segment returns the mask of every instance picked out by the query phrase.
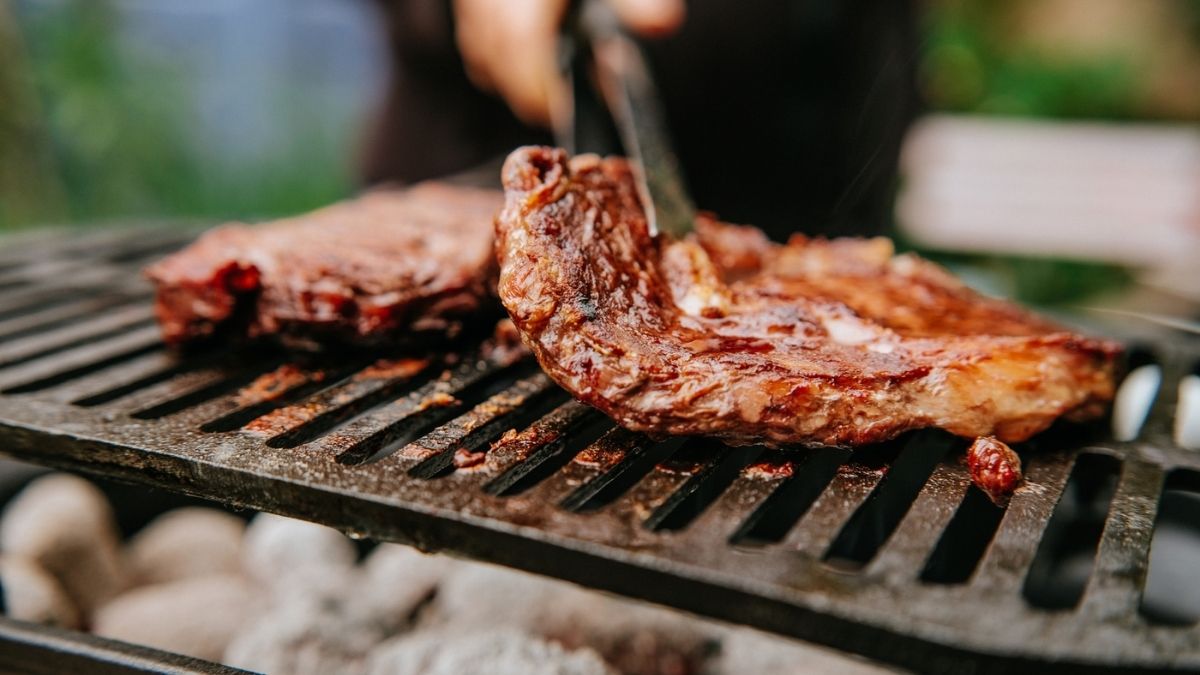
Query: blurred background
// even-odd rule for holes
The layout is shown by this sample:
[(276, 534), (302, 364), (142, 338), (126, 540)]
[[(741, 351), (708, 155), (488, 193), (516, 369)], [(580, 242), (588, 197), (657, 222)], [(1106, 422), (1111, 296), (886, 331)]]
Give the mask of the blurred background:
[[(970, 264), (975, 283), (1037, 304), (1076, 303), (1105, 294), (1142, 309), (1192, 314), (1200, 293), (1200, 136), (1200, 0), (929, 0), (920, 4), (917, 77), (923, 112), (903, 144), (894, 233), (901, 242), (954, 265)], [(303, 211), (354, 193), (363, 145), (387, 82), (389, 61), (383, 20), (376, 2), (361, 0), (0, 0), (0, 231), (58, 222), (88, 226), (116, 219), (197, 219), (263, 218)]]

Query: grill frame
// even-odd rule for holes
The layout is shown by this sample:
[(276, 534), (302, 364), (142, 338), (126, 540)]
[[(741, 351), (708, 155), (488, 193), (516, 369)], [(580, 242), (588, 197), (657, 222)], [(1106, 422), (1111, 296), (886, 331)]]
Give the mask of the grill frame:
[[(1119, 443), (1097, 438), (1083, 445), (1052, 432), (1038, 443), (1047, 447), (1027, 458), (1027, 488), (1016, 493), (971, 580), (961, 585), (919, 584), (916, 579), (969, 483), (959, 452), (943, 458), (879, 553), (856, 575), (834, 570), (820, 558), (840, 529), (885, 479), (884, 467), (847, 463), (778, 544), (733, 547), (727, 541), (788, 476), (730, 467), (712, 451), (695, 462), (660, 461), (610, 503), (584, 511), (561, 508), (560, 503), (589, 504), (578, 495), (611, 469), (564, 459), (566, 443), (599, 415), (572, 402), (550, 407), (528, 455), (500, 447), (482, 470), (434, 471), (434, 479), (411, 475), (428, 458), (396, 453), (369, 464), (338, 461), (350, 444), (375, 433), (400, 434), (398, 427), (423, 407), (399, 383), (345, 427), (292, 447), (276, 447), (238, 431), (201, 432), (200, 425), (230, 411), (229, 392), (150, 420), (129, 414), (213, 384), (212, 373), (200, 366), (86, 408), (70, 402), (96, 392), (101, 383), (153, 377), (174, 364), (135, 309), (149, 297), (136, 271), (147, 260), (182, 243), (179, 232), (136, 228), (65, 237), (61, 231), (27, 236), (0, 250), (0, 330), (39, 297), (111, 295), (135, 318), (124, 324), (118, 310), (0, 341), (0, 362), (21, 361), (0, 369), (0, 398), (0, 451), (29, 462), (172, 490), (238, 507), (274, 512), (330, 525), (356, 536), (403, 543), (497, 563), (792, 636), (921, 671), (1001, 672), (1014, 668), (1200, 670), (1200, 629), (1149, 625), (1137, 612), (1162, 481), (1172, 468), (1200, 469), (1200, 455), (1173, 446), (1170, 423), (1178, 381), (1200, 361), (1200, 348), (1182, 339), (1153, 346), (1164, 377), (1138, 441)], [(1092, 576), (1080, 606), (1071, 612), (1032, 610), (1019, 594), (1026, 570), (1076, 457), (1083, 451), (1110, 454), (1124, 462)], [(492, 378), (523, 380), (534, 395), (552, 385), (527, 371), (466, 358), (442, 389), (451, 393), (464, 382)], [(654, 447), (642, 436), (614, 430), (596, 442), (624, 450), (629, 463)], [(704, 507), (680, 530), (646, 528), (671, 516), (663, 510), (695, 502)], [(65, 331), (106, 336), (36, 356)], [(434, 428), (447, 450), (469, 425), (450, 422)], [(531, 458), (562, 465), (539, 482)], [(502, 492), (519, 479), (533, 485), (515, 495)], [(484, 441), (508, 428), (493, 421)], [(20, 384), (40, 380), (42, 386), (20, 392)]]
[(145, 647), (53, 627), (42, 626), (0, 617), (0, 646), (6, 671), (28, 675), (56, 675), (69, 672), (85, 672), (91, 675), (130, 675), (140, 673), (179, 675), (250, 675), (248, 671)]

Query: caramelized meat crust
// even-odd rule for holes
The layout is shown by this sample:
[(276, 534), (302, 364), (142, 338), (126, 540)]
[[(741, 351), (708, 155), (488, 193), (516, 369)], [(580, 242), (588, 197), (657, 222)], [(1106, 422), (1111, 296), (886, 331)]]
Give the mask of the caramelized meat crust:
[(630, 429), (654, 433), (712, 435), (732, 444), (864, 444), (884, 440), (910, 429), (939, 427), (964, 437), (993, 436), (1008, 442), (1024, 440), (1064, 415), (1079, 418), (1098, 415), (1112, 396), (1116, 344), (1078, 335), (1010, 304), (978, 295), (941, 268), (914, 255), (896, 255), (888, 239), (811, 240), (797, 235), (786, 245), (771, 244), (758, 230), (699, 218), (695, 233), (682, 241), (650, 233), (626, 161), (586, 156), (569, 159), (562, 150), (527, 146), (512, 153), (502, 170), (507, 202), (496, 223), (500, 297), (518, 330), (547, 373), (568, 391)]
[(276, 336), (296, 345), (313, 346), (324, 343), (370, 344), (388, 342), (422, 333), (451, 334), (460, 329), (462, 320), (494, 304), (495, 259), (493, 254), (492, 221), (502, 202), (499, 192), (428, 183), (402, 191), (378, 191), (301, 216), (257, 225), (230, 224), (211, 231), (183, 250), (151, 266), (145, 273), (157, 286), (156, 312), (166, 341), (175, 344), (216, 335), (236, 337)]

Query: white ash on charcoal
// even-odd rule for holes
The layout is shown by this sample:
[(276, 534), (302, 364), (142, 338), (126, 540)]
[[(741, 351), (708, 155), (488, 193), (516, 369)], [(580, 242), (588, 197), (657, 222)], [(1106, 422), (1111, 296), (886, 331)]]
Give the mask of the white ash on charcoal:
[(368, 660), (366, 670), (367, 675), (618, 675), (618, 671), (612, 668), (592, 650), (585, 648), (568, 649), (558, 644), (510, 629), (494, 629), (474, 632), (442, 631), (419, 632), (392, 640), (379, 647)]
[(390, 634), (408, 628), (420, 618), (419, 614), (435, 596), (440, 583), (457, 569), (461, 569), (462, 564), (445, 556), (426, 554), (410, 547), (392, 544), (381, 544), (364, 560), (355, 580), (349, 612), (360, 621), (369, 621), (378, 625)]
[(276, 594), (286, 594), (297, 592), (312, 594), (336, 593), (340, 592), (344, 579), (355, 566), (358, 554), (353, 542), (336, 530), (316, 524), (261, 512), (251, 522), (245, 533), (242, 566), (248, 576)]
[(90, 625), (97, 634), (253, 670), (301, 675), (329, 673), (600, 675), (729, 675), (752, 672), (868, 674), (888, 671), (835, 653), (746, 629), (728, 626), (509, 569), (426, 554), (400, 545), (380, 544), (360, 564), (354, 542), (331, 528), (262, 513), (247, 527), (239, 519), (217, 510), (186, 508), (164, 514), (133, 537), (121, 552), (110, 506), (100, 492), (81, 479), (60, 475), (38, 479), (5, 510), (0, 533), (0, 587), (4, 588), (8, 615), (24, 620), (66, 626)]
[(242, 544), (246, 526), (240, 518), (215, 509), (198, 507), (185, 507), (166, 512), (140, 530), (128, 543), (125, 558), (130, 584), (136, 586), (163, 583), (188, 578), (218, 574), (239, 574), (241, 570)]
[(211, 575), (146, 586), (127, 592), (99, 609), (94, 616), (93, 631), (98, 635), (208, 660), (221, 660), (234, 636), (243, 631), (262, 610), (264, 596), (243, 576)]
[[(226, 652), (224, 661), (231, 665), (255, 671), (292, 673), (297, 675), (359, 671), (374, 648), (386, 639), (411, 628), (419, 609), (430, 599), (443, 575), (455, 565), (445, 558), (425, 555), (408, 548), (385, 544), (376, 548), (358, 568), (329, 564), (309, 565), (310, 574), (292, 574), (275, 586), (273, 607), (233, 641)], [(303, 537), (312, 536), (298, 528), (287, 528), (287, 532)], [(318, 572), (324, 575), (315, 588), (308, 584)]]
[(703, 675), (741, 675), (747, 673), (769, 673), (773, 675), (810, 675), (814, 673), (833, 675), (885, 675), (902, 671), (886, 669), (878, 665), (811, 645), (782, 638), (747, 628), (731, 627), (722, 631), (720, 652), (704, 668)]
[(228, 646), (222, 658), (224, 663), (251, 671), (303, 675), (339, 672), (357, 672), (369, 651), (387, 637), (370, 630), (360, 630), (356, 623), (347, 619), (347, 602), (335, 594), (319, 596), (302, 594), (290, 599), (277, 597), (271, 608), (240, 632)]
[(8, 504), (0, 521), (0, 551), (29, 559), (54, 576), (85, 620), (96, 608), (119, 592), (124, 585), (119, 553), (119, 535), (111, 507), (103, 494), (88, 481), (65, 474), (53, 474), (34, 480)]
[(64, 592), (56, 579), (33, 561), (13, 555), (0, 555), (0, 612), (9, 617), (27, 622), (71, 628), (78, 628), (82, 622), (78, 610)]
[(429, 608), (424, 625), (465, 632), (487, 630), (499, 624), (551, 640), (567, 648), (590, 647), (620, 672), (635, 675), (675, 675), (699, 672), (705, 661), (717, 651), (718, 626), (675, 612), (612, 597), (565, 583), (490, 565), (462, 563), (460, 569), (444, 581)]

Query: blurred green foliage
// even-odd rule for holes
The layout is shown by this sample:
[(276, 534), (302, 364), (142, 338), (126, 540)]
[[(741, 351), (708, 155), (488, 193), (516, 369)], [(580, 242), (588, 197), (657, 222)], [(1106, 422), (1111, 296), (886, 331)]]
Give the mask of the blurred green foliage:
[(924, 46), (920, 75), (927, 103), (936, 110), (1052, 118), (1131, 119), (1139, 115), (1135, 92), (1138, 74), (1136, 66), (1127, 55), (1115, 53), (1096, 58), (1054, 57), (1015, 45), (1005, 28), (1014, 3), (1004, 0), (942, 0), (931, 3), (925, 17)]
[(1133, 274), (1121, 266), (1089, 261), (1026, 257), (1007, 255), (981, 255), (925, 250), (897, 240), (897, 250), (915, 250), (923, 256), (956, 270), (971, 269), (985, 274), (997, 287), (984, 289), (1034, 305), (1049, 306), (1075, 303), (1097, 295), (1120, 290), (1129, 286), (1134, 280)]
[[(188, 74), (175, 65), (123, 58), (116, 16), (109, 1), (99, 0), (72, 0), (42, 5), (21, 24), (34, 93), (44, 122), (38, 142), (46, 145), (53, 173), (64, 189), (64, 215), (69, 221), (84, 222), (114, 218), (257, 217), (299, 212), (347, 195), (351, 184), (347, 151), (305, 115), (300, 92), (284, 92), (277, 103), (278, 121), (297, 140), (280, 153), (233, 166), (204, 156), (195, 146)], [(4, 217), (0, 208), (0, 228), (28, 224)]]
[[(919, 78), (927, 106), (936, 111), (1043, 118), (1125, 121), (1147, 117), (1137, 94), (1142, 75), (1132, 55), (1118, 51), (1086, 57), (1045, 53), (1013, 39), (1011, 18), (1018, 2), (1013, 0), (933, 0), (926, 5)], [(921, 253), (946, 264), (974, 266), (1001, 280), (1006, 293), (1026, 302), (1044, 305), (1072, 303), (1100, 293), (1117, 290), (1133, 282), (1133, 273), (1121, 267), (1093, 262), (1029, 257), (957, 254), (922, 249)], [(1200, 41), (1200, 0), (1181, 0), (1179, 5), (1196, 39)]]

